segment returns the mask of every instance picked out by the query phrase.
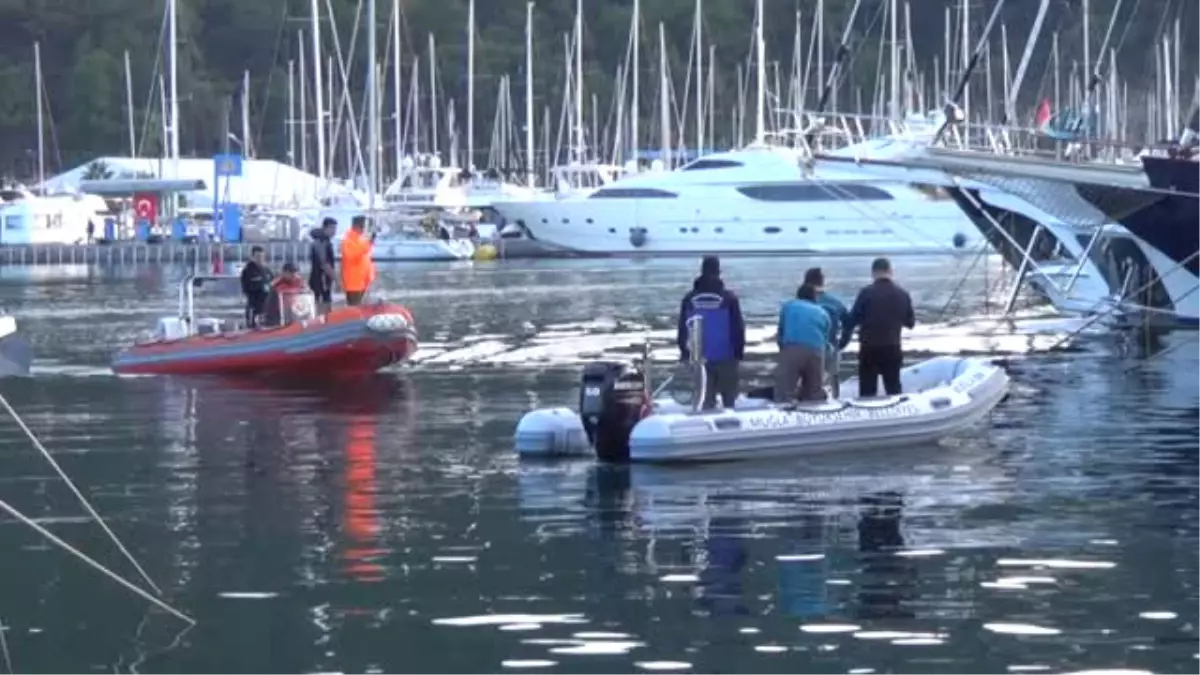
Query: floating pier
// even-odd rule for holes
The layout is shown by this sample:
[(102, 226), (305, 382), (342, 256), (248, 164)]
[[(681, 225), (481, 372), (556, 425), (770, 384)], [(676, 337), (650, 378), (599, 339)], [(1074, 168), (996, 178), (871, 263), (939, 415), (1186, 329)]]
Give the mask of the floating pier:
[(223, 243), (215, 242), (190, 243), (174, 242), (151, 243), (135, 242), (119, 242), (107, 244), (45, 244), (0, 246), (0, 265), (5, 266), (125, 265), (156, 264), (187, 264), (206, 265), (218, 258), (225, 262), (238, 262), (248, 259), (252, 247), (259, 246), (263, 248), (268, 261), (275, 263), (307, 261), (309, 243), (294, 241)]

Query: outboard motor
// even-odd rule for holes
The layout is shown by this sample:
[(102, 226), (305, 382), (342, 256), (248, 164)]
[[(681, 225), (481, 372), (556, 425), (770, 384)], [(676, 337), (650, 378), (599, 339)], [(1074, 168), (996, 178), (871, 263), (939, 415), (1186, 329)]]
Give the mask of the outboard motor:
[(609, 362), (595, 362), (585, 366), (582, 377), (579, 411), (588, 440), (594, 447), (598, 459), (608, 462), (624, 462), (629, 460), (629, 441), (633, 428), (641, 420), (646, 386), (644, 373), (623, 363)]

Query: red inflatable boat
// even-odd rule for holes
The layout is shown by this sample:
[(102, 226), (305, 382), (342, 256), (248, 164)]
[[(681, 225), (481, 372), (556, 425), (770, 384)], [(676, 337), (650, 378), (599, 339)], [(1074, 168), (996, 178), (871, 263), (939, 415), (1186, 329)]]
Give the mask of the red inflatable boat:
[(418, 347), (416, 327), (409, 310), (399, 305), (383, 303), (335, 309), (325, 316), (318, 316), (310, 293), (289, 294), (281, 301), (280, 326), (267, 328), (245, 328), (215, 319), (195, 319), (193, 289), (201, 282), (229, 277), (194, 276), (186, 278), (180, 288), (181, 316), (161, 319), (154, 338), (122, 351), (115, 356), (112, 367), (119, 374), (230, 375), (273, 375), (308, 378), (371, 373), (391, 364), (408, 359)]

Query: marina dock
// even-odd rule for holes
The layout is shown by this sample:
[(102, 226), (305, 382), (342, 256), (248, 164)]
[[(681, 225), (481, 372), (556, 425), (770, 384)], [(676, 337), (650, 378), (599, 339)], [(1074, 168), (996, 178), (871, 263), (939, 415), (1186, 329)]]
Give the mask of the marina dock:
[[(0, 246), (0, 266), (41, 266), (108, 265), (116, 266), (174, 264), (210, 264), (217, 256), (227, 263), (247, 260), (253, 246), (262, 246), (268, 262), (277, 265), (285, 262), (308, 263), (309, 241), (264, 241), (233, 243), (164, 241), (159, 243), (123, 242), (100, 244), (45, 244)], [(565, 257), (563, 252), (548, 249), (538, 242), (522, 239), (502, 240), (493, 243), (497, 258)]]
[(217, 257), (227, 262), (247, 259), (253, 246), (262, 246), (269, 262), (278, 263), (307, 260), (308, 242), (256, 242), (234, 243), (205, 242), (201, 243), (165, 242), (158, 243), (124, 242), (105, 244), (57, 244), (0, 246), (0, 266), (118, 265), (161, 264), (210, 264)]

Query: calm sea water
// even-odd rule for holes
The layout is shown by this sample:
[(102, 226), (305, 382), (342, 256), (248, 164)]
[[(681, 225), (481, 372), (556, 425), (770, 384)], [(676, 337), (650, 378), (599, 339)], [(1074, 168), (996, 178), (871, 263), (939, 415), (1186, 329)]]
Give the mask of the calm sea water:
[[(1028, 672), (1115, 668), (1181, 673), (1197, 669), (1197, 457), (1200, 386), (1194, 336), (1150, 347), (1175, 350), (1145, 362), (1142, 346), (1093, 336), (1070, 352), (1042, 352), (1056, 337), (1001, 336), (991, 321), (960, 318), (1004, 302), (986, 289), (999, 274), (976, 272), (944, 313), (970, 260), (895, 261), (922, 310), (912, 351), (1000, 351), (1009, 354), (1015, 390), (984, 428), (937, 448), (906, 449), (821, 461), (668, 468), (518, 463), (508, 444), (514, 422), (529, 407), (567, 403), (576, 395), (577, 362), (635, 348), (648, 333), (668, 360), (665, 336), (696, 262), (553, 262), (385, 268), (381, 294), (412, 306), (427, 340), (420, 361), (355, 387), (254, 388), (209, 381), (114, 377), (105, 370), (111, 353), (174, 309), (176, 270), (1, 270), (0, 300), (32, 335), (39, 359), (34, 380), (2, 383), (1, 390), (176, 604), (200, 623), (181, 635), (182, 625), (12, 521), (0, 521), (0, 619), (16, 671), (351, 672), (609, 672), (680, 669), (704, 672)], [(133, 581), (138, 578), (10, 420), (0, 441), (0, 497)], [(764, 341), (777, 300), (790, 293), (808, 260), (726, 260), (726, 273)], [(849, 295), (863, 280), (869, 260), (825, 261), (834, 290)], [(202, 302), (219, 314), (236, 312), (237, 299), (212, 292)], [(749, 379), (767, 372), (765, 361), (749, 366)]]

